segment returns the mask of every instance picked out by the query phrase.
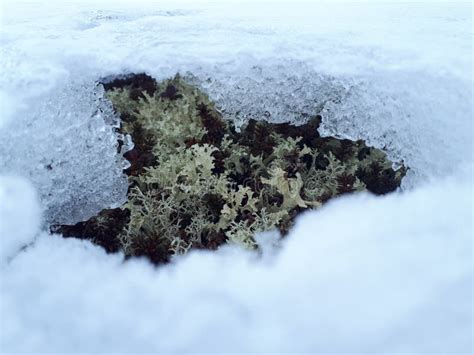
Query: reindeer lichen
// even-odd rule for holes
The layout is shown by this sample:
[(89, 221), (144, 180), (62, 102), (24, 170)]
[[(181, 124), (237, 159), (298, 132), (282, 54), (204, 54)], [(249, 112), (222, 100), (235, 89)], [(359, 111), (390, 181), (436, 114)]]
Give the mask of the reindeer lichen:
[(112, 251), (121, 250), (128, 256), (145, 256), (155, 263), (168, 262), (173, 255), (183, 254), (194, 248), (215, 249), (225, 243), (234, 243), (250, 249), (258, 248), (254, 234), (277, 228), (284, 236), (297, 215), (305, 209), (318, 207), (331, 198), (346, 193), (368, 190), (376, 194), (382, 194), (396, 190), (407, 169), (403, 167), (395, 171), (384, 152), (367, 146), (362, 142), (319, 137), (317, 130), (320, 122), (319, 115), (309, 119), (305, 125), (297, 126), (252, 120), (238, 133), (230, 122), (224, 120), (206, 95), (179, 76), (158, 83), (144, 73), (104, 84), (109, 98), (122, 118), (121, 132), (132, 135), (135, 147), (124, 156), (132, 163), (127, 171), (129, 178), (128, 202), (119, 209), (103, 211), (99, 216), (75, 226), (64, 226), (60, 228), (64, 235), (88, 238)]

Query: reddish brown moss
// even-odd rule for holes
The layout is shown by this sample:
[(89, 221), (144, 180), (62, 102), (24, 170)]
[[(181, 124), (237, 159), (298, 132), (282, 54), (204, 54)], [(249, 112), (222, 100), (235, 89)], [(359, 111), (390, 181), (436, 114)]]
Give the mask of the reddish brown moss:
[[(160, 83), (143, 73), (103, 84), (107, 91), (125, 93), (130, 101), (130, 109), (120, 102), (122, 119), (132, 137), (135, 147), (124, 156), (132, 163), (126, 171), (130, 178), (129, 198), (133, 202), (123, 209), (104, 210), (98, 216), (74, 226), (60, 226), (57, 230), (65, 235), (89, 239), (112, 253), (121, 249), (129, 256), (144, 256), (156, 264), (168, 262), (174, 253), (183, 253), (190, 248), (215, 250), (229, 239), (252, 238), (252, 234), (264, 228), (278, 228), (283, 235), (287, 234), (295, 217), (307, 208), (325, 202), (335, 196), (365, 189), (376, 194), (384, 194), (396, 190), (406, 172), (404, 167), (397, 171), (392, 170), (391, 163), (381, 151), (367, 146), (361, 141), (341, 140), (329, 137), (321, 138), (317, 132), (321, 119), (320, 115), (309, 119), (305, 125), (295, 126), (285, 123), (275, 124), (251, 119), (238, 133), (229, 122), (225, 121), (204, 95), (182, 81), (180, 77)], [(182, 158), (183, 151), (203, 152), (206, 146), (211, 155), (202, 157), (213, 161), (211, 175), (202, 178), (218, 181), (225, 178), (227, 190), (212, 190), (200, 195), (189, 194), (185, 199), (178, 198), (172, 193), (185, 193), (175, 186), (169, 186), (158, 180), (150, 182), (149, 168), (157, 171), (175, 155)], [(167, 136), (159, 136), (140, 119), (140, 106), (149, 104), (150, 96), (159, 101), (163, 111), (172, 110), (184, 102), (188, 105), (195, 105), (195, 111), (190, 110), (187, 114), (194, 115), (204, 133), (183, 137), (180, 147), (166, 145)], [(173, 211), (162, 211), (162, 215), (169, 214), (170, 227), (177, 232), (172, 236), (162, 227), (146, 225), (146, 229), (135, 231), (133, 238), (128, 236), (132, 209), (144, 202), (134, 195), (137, 190), (144, 196), (154, 196), (160, 201), (172, 201)], [(283, 175), (277, 185), (271, 186), (266, 182), (273, 177), (275, 167), (283, 170)], [(192, 190), (200, 186), (188, 186), (188, 176), (181, 174), (175, 182), (184, 188)], [(299, 189), (299, 202), (288, 203), (287, 189)], [(246, 190), (238, 204), (233, 205), (229, 197), (239, 194)], [(262, 224), (262, 217), (269, 212), (273, 222), (269, 225)], [(182, 124), (187, 121), (177, 117), (171, 126)], [(228, 221), (224, 218), (229, 211), (236, 214)], [(166, 154), (159, 156), (157, 149), (168, 149)], [(157, 120), (165, 119), (167, 112), (163, 113)], [(196, 217), (202, 226), (196, 224)]]

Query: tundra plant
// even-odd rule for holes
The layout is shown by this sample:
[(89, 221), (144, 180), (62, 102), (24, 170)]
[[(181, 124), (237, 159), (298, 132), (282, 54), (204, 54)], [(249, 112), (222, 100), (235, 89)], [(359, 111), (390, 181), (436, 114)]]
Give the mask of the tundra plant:
[(320, 116), (311, 117), (305, 125), (275, 124), (251, 119), (238, 133), (231, 122), (224, 120), (206, 95), (197, 88), (188, 84), (180, 76), (158, 83), (144, 73), (104, 84), (109, 98), (122, 119), (121, 133), (132, 135), (135, 147), (125, 155), (131, 165), (126, 171), (129, 177), (128, 201), (119, 209), (102, 211), (98, 216), (74, 226), (60, 226), (63, 235), (88, 238), (110, 251), (122, 250), (127, 256), (145, 256), (155, 263), (168, 262), (173, 255), (186, 253), (193, 248), (215, 249), (224, 243), (234, 243), (246, 248), (258, 248), (254, 234), (278, 228), (283, 238), (298, 214), (308, 208), (317, 208), (333, 197), (348, 193), (367, 190), (377, 194), (384, 194), (396, 190), (406, 172), (404, 166), (396, 171), (383, 151), (366, 146), (364, 142), (320, 137), (317, 131), (320, 121)]

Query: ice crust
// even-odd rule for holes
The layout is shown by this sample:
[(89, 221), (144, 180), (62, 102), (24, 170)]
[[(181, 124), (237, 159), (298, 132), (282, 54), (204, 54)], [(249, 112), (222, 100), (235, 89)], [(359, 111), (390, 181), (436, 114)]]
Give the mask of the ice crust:
[(0, 171), (14, 173), (32, 181), (36, 187), (43, 205), (46, 223), (72, 223), (89, 218), (97, 213), (105, 207), (117, 207), (124, 202), (128, 184), (126, 177), (122, 171), (128, 162), (120, 155), (128, 146), (124, 145), (121, 153), (117, 153), (117, 139), (126, 140), (116, 133), (114, 128), (118, 127), (119, 121), (109, 101), (105, 99), (103, 86), (90, 81), (73, 80), (53, 89), (45, 94), (30, 99), (30, 107), (24, 110), (8, 123), (7, 129), (0, 131)]
[[(97, 4), (56, 3), (50, 7), (35, 3), (20, 5), (16, 2), (5, 2), (4, 7), (0, 82), (2, 95), (7, 97), (3, 115), (13, 121), (11, 129), (0, 131), (0, 170), (24, 175), (34, 183), (46, 208), (46, 220), (63, 223), (86, 219), (101, 208), (119, 205), (124, 199), (125, 180), (121, 172), (123, 161), (115, 152), (113, 130), (100, 118), (90, 119), (105, 103), (94, 97), (95, 81), (107, 76), (144, 71), (160, 79), (181, 73), (206, 91), (224, 114), (242, 124), (249, 117), (300, 123), (309, 115), (322, 114), (321, 134), (365, 139), (372, 145), (386, 150), (394, 161), (403, 161), (411, 168), (403, 187), (411, 187), (430, 177), (445, 176), (471, 160), (470, 118), (472, 85), (470, 60), (464, 53), (468, 50), (471, 22), (466, 5), (451, 6), (414, 4), (374, 4), (365, 7), (353, 4), (306, 2), (290, 5), (283, 3), (190, 3), (170, 4), (104, 2)], [(102, 115), (107, 119), (112, 116), (107, 107)], [(87, 130), (77, 129), (80, 125), (89, 126)], [(371, 19), (362, 24), (357, 18)], [(50, 171), (45, 169), (50, 163), (54, 168)]]
[[(11, 129), (0, 131), (0, 169), (27, 176), (37, 188), (46, 211), (46, 221), (69, 223), (87, 218), (102, 208), (119, 205), (124, 199), (125, 179), (120, 170), (124, 162), (115, 152), (115, 136), (108, 120), (112, 115), (104, 102), (94, 96), (95, 81), (110, 75), (144, 71), (160, 79), (172, 76), (178, 71), (203, 88), (227, 117), (232, 117), (240, 124), (250, 117), (299, 123), (309, 115), (321, 113), (323, 118), (321, 134), (365, 139), (372, 145), (387, 150), (393, 160), (405, 162), (411, 169), (404, 185), (410, 187), (432, 176), (444, 176), (470, 160), (470, 133), (462, 127), (469, 126), (471, 86), (469, 58), (464, 55), (470, 19), (464, 12), (466, 5), (442, 8), (445, 20), (440, 24), (434, 20), (440, 11), (437, 5), (374, 5), (304, 3), (299, 6), (262, 3), (226, 4), (206, 3), (173, 5), (144, 3), (139, 6), (107, 3), (83, 5), (58, 3), (48, 8), (34, 3), (22, 7), (15, 2), (6, 2), (4, 9), (1, 61), (3, 70), (0, 77), (2, 95), (13, 97), (4, 108), (4, 116), (13, 121)], [(98, 109), (104, 109), (103, 118), (92, 118)], [(359, 23), (357, 17), (371, 18), (367, 25)], [(416, 19), (417, 27), (409, 24)]]

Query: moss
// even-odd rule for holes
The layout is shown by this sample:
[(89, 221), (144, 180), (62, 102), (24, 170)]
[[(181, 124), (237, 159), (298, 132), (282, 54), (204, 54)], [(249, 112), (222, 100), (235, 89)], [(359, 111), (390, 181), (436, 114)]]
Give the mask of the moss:
[(117, 237), (119, 234), (129, 221), (129, 211), (125, 209), (108, 209), (102, 211), (98, 216), (94, 217), (87, 221), (71, 226), (67, 225), (53, 227), (53, 232), (61, 232), (64, 237), (74, 237), (82, 239), (89, 239), (96, 244), (103, 247), (108, 253), (120, 251), (121, 245)]
[(318, 207), (331, 198), (343, 194), (366, 190), (379, 194), (391, 192), (399, 186), (406, 169), (392, 170), (392, 164), (382, 151), (366, 146), (364, 142), (319, 137), (317, 129), (322, 119), (318, 116), (310, 118), (305, 125), (273, 124), (263, 121), (250, 120), (240, 132), (236, 132), (231, 123), (224, 120), (206, 95), (183, 80), (180, 76), (158, 83), (144, 73), (109, 83), (105, 86), (108, 96), (122, 119), (121, 131), (132, 136), (135, 146), (125, 157), (132, 163), (127, 172), (130, 183), (127, 203), (119, 209), (102, 211), (97, 217), (74, 226), (61, 226), (63, 234), (90, 238), (110, 251), (122, 250), (127, 256), (145, 256), (157, 264), (169, 261), (173, 255), (183, 254), (194, 248), (215, 250), (224, 243), (235, 243), (247, 248), (259, 248), (253, 237), (257, 232), (278, 228), (284, 236), (290, 228), (295, 217), (305, 209)]

